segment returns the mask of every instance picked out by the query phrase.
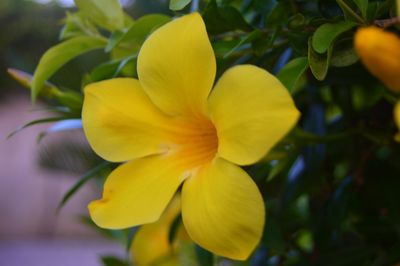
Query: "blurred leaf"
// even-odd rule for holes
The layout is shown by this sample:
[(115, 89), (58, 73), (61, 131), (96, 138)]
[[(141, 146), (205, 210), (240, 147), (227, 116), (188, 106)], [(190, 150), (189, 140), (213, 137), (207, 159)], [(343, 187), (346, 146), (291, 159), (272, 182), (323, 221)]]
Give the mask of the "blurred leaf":
[(180, 213), (173, 221), (170, 228), (168, 238), (170, 245), (172, 246), (177, 235), (179, 227), (182, 225), (182, 217)]
[(328, 50), (326, 54), (320, 54), (315, 51), (314, 50), (312, 46), (312, 38), (310, 38), (308, 44), (308, 60), (310, 67), (312, 73), (317, 80), (324, 80), (327, 74), (330, 62), (330, 60), (332, 52), (332, 48), (331, 46)]
[(58, 39), (63, 40), (81, 35), (87, 35), (91, 36), (100, 35), (98, 31), (94, 25), (80, 12), (73, 13), (67, 12), (67, 15), (65, 19), (65, 24), (60, 33), (60, 38)]
[(169, 8), (174, 11), (177, 11), (181, 10), (187, 6), (191, 1), (192, 0), (170, 0), (169, 4)]
[(37, 124), (48, 123), (58, 121), (65, 119), (67, 119), (64, 117), (48, 117), (50, 118), (46, 118), (34, 120), (27, 123), (19, 127), (12, 132), (7, 136), (7, 139), (12, 137), (13, 136), (17, 133), (24, 129)]
[(281, 1), (274, 6), (274, 7), (268, 16), (266, 17), (265, 22), (265, 27), (269, 28), (280, 25), (285, 24), (288, 18), (288, 13), (289, 7), (287, 2)]
[(103, 162), (103, 163), (90, 170), (77, 181), (64, 195), (57, 208), (57, 212), (61, 210), (63, 207), (78, 190), (91, 179), (94, 177), (96, 177), (99, 173), (108, 168), (111, 164), (110, 162)]
[(266, 244), (267, 248), (271, 250), (273, 253), (278, 254), (284, 254), (286, 245), (282, 233), (281, 229), (278, 222), (275, 218), (270, 215), (268, 215), (266, 222), (264, 236), (264, 243)]
[[(30, 74), (26, 72), (16, 69), (11, 68), (7, 69), (7, 71), (10, 76), (23, 86), (29, 89), (31, 88), (32, 84), (33, 76)], [(45, 82), (41, 91), (40, 90), (40, 95), (47, 98), (53, 98), (61, 92), (52, 84), (48, 82)]]
[(74, 0), (76, 5), (83, 14), (99, 26), (111, 31), (115, 31), (124, 27), (125, 16), (121, 6), (118, 0)]
[(312, 38), (312, 45), (314, 50), (318, 53), (322, 54), (326, 52), (332, 45), (335, 39), (341, 34), (349, 30), (357, 25), (356, 23), (349, 21), (343, 21), (336, 23), (327, 23), (320, 26), (315, 32)]
[(344, 0), (336, 0), (336, 1), (342, 10), (344, 15), (346, 19), (360, 24), (365, 24), (365, 23), (364, 19), (359, 16)]
[(122, 58), (123, 59), (114, 60), (104, 63), (100, 65), (91, 71), (90, 75), (90, 83), (106, 79), (117, 77), (121, 72), (126, 65), (137, 58), (137, 54), (135, 54), (130, 56)]
[(235, 8), (230, 6), (226, 6), (218, 7), (216, 0), (210, 0), (204, 11), (203, 16), (207, 29), (210, 34), (217, 34), (222, 33), (228, 31), (236, 30), (251, 31), (252, 27), (245, 21), (241, 13)]
[(50, 48), (51, 49), (47, 50), (40, 60), (38, 65), (35, 71), (32, 83), (32, 93), (31, 91), (32, 101), (34, 102), (42, 89), (47, 79), (53, 75), (57, 70), (69, 61), (79, 55), (94, 49), (104, 47), (105, 43), (102, 39), (86, 36), (80, 36), (68, 40)]
[(341, 40), (336, 42), (334, 46), (330, 63), (332, 66), (339, 67), (346, 67), (351, 65), (357, 62), (359, 59), (358, 55), (357, 55), (353, 45), (353, 41), (350, 37), (350, 39)]
[(289, 92), (293, 92), (293, 91), (296, 86), (296, 85), (300, 78), (308, 68), (309, 67), (308, 58), (306, 57), (299, 57), (294, 59), (289, 62), (281, 69), (277, 75), (277, 77), (283, 84), (288, 90)]
[(139, 50), (139, 49), (149, 34), (153, 31), (171, 20), (171, 18), (165, 15), (157, 14), (151, 14), (142, 17), (137, 20), (126, 32), (115, 32), (110, 38), (105, 50), (107, 52), (111, 51), (115, 47), (122, 42), (128, 42), (133, 45), (132, 50)]
[(198, 265), (201, 266), (208, 266), (213, 265), (213, 261), (214, 259), (213, 254), (208, 251), (197, 245), (196, 244), (195, 248), (197, 259)]
[(101, 257), (102, 262), (104, 266), (127, 266), (131, 265), (129, 263), (124, 261), (119, 258), (111, 256), (105, 256)]
[(239, 49), (242, 45), (252, 42), (255, 39), (260, 37), (261, 35), (261, 31), (260, 31), (257, 29), (256, 29), (246, 36), (240, 40), (238, 42), (233, 48), (226, 53), (225, 52), (224, 58), (225, 58), (229, 57), (232, 53)]
[(353, 1), (357, 6), (361, 13), (364, 19), (367, 15), (368, 3), (370, 1), (366, 0), (353, 0)]

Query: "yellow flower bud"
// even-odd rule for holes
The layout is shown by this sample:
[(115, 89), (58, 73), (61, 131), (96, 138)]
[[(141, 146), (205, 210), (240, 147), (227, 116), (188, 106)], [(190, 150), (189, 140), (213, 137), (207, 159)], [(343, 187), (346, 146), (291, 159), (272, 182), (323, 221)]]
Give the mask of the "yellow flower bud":
[(400, 38), (394, 33), (387, 32), (377, 27), (372, 26), (368, 27), (360, 28), (355, 35), (355, 48), (362, 62), (371, 73), (378, 78), (390, 89), (395, 92), (400, 92)]

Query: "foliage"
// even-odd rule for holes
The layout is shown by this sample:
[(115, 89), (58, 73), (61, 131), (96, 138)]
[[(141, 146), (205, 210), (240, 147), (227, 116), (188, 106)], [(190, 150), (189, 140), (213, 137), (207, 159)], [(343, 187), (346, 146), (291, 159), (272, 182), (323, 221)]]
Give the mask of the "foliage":
[[(259, 163), (245, 169), (257, 183), (266, 203), (267, 219), (262, 242), (247, 264), (232, 263), (236, 265), (392, 265), (400, 262), (400, 192), (400, 145), (392, 139), (397, 130), (393, 120), (393, 106), (399, 96), (389, 91), (362, 66), (353, 47), (353, 38), (356, 28), (371, 24), (384, 25), (396, 32), (398, 20), (386, 23), (396, 9), (394, 1), (319, 0), (307, 1), (283, 0), (235, 0), (181, 1), (171, 0), (170, 7), (177, 15), (199, 8), (205, 22), (217, 59), (219, 75), (232, 65), (252, 63), (274, 73), (290, 91), (303, 117), (297, 127)], [(45, 81), (72, 59), (92, 49), (102, 49), (108, 58), (82, 75), (81, 85), (118, 76), (136, 77), (135, 65), (139, 49), (149, 34), (172, 18), (167, 14), (149, 14), (135, 20), (121, 10), (117, 0), (103, 1), (76, 1), (79, 11), (67, 14), (61, 36), (61, 43), (49, 49), (43, 56), (33, 76), (32, 97), (40, 96), (53, 105), (56, 114), (52, 117), (30, 122), (27, 126), (41, 122), (80, 118), (82, 94), (67, 95), (66, 84), (53, 84), (57, 97), (51, 97), (43, 92)], [(221, 261), (214, 258), (206, 251), (198, 247), (199, 266)], [(82, 185), (97, 172), (96, 168), (84, 176), (65, 198), (62, 204)], [(104, 265), (125, 265), (121, 261), (111, 258), (103, 258)]]

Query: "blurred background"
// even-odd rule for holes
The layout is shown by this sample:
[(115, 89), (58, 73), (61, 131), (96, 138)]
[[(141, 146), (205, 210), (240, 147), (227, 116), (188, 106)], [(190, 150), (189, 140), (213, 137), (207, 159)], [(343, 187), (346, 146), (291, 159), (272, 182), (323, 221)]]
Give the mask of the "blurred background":
[[(93, 184), (82, 187), (58, 214), (56, 209), (65, 193), (76, 183), (79, 177), (90, 169), (97, 158), (91, 153), (81, 130), (46, 135), (38, 144), (38, 135), (52, 124), (47, 124), (30, 127), (9, 138), (9, 134), (28, 121), (49, 116), (43, 102), (31, 105), (29, 91), (21, 86), (7, 75), (7, 68), (13, 67), (32, 74), (41, 56), (49, 47), (57, 43), (62, 21), (65, 17), (67, 11), (75, 9), (73, 0), (0, 0), (0, 22), (2, 26), (0, 30), (0, 212), (0, 265), (14, 266), (29, 265), (54, 266), (75, 265), (78, 260), (81, 265), (90, 266), (101, 265), (100, 256), (125, 256), (124, 247), (102, 235), (88, 224), (86, 207), (89, 202), (99, 196), (98, 188)], [(81, 72), (98, 63), (105, 56), (98, 50), (72, 61), (54, 76), (54, 81), (65, 84), (70, 88), (80, 89)], [(125, 0), (121, 2), (129, 14), (135, 17), (152, 12), (168, 12), (168, 1), (156, 0), (141, 1)]]

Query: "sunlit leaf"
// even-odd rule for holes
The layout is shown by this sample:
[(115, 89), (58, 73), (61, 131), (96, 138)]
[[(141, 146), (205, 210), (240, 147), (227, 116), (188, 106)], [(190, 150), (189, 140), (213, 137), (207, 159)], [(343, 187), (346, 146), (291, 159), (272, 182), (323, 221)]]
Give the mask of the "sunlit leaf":
[(104, 40), (94, 37), (84, 36), (80, 36), (68, 40), (57, 45), (47, 50), (40, 60), (38, 65), (35, 71), (32, 82), (32, 101), (34, 102), (42, 89), (47, 79), (51, 77), (57, 70), (69, 61), (79, 55), (94, 49), (102, 48), (105, 44)]
[(120, 29), (124, 27), (125, 16), (121, 6), (118, 0), (74, 0), (77, 6), (81, 12), (85, 14), (85, 16), (91, 20), (99, 26), (112, 31)]
[(169, 4), (169, 8), (174, 11), (177, 11), (181, 10), (187, 6), (191, 1), (192, 0), (170, 0)]

